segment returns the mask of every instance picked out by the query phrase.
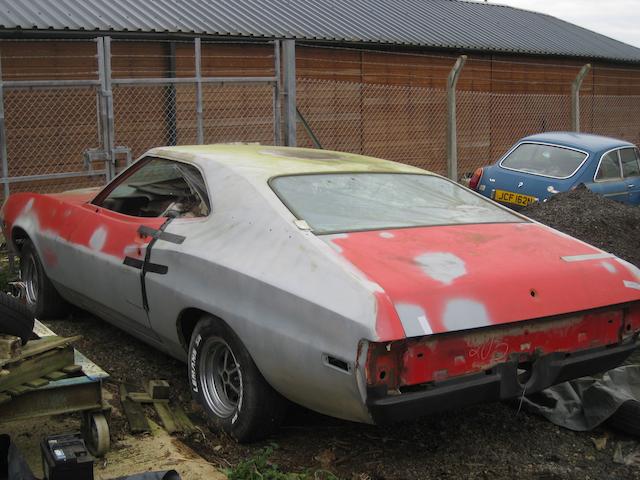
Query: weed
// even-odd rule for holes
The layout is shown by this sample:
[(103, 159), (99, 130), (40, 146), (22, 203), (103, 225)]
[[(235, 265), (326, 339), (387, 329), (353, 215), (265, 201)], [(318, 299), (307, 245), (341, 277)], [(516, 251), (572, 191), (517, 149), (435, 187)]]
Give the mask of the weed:
[(340, 480), (333, 474), (325, 470), (306, 471), (299, 473), (292, 473), (282, 472), (277, 465), (269, 460), (277, 446), (275, 443), (260, 450), (253, 456), (241, 462), (232, 469), (227, 469), (225, 472), (229, 480)]

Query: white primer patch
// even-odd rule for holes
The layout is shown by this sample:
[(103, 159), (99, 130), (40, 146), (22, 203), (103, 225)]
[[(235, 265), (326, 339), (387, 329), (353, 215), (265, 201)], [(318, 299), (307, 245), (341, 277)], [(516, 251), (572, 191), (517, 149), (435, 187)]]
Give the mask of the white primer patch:
[(328, 242), (330, 247), (336, 251), (337, 252), (342, 254), (343, 250), (339, 245), (334, 242), (334, 240), (339, 239), (343, 239), (348, 238), (348, 234), (339, 234), (331, 235)]
[(575, 255), (573, 256), (561, 256), (562, 260), (569, 262), (574, 262), (594, 260), (614, 258), (614, 255), (607, 253), (598, 253), (596, 254)]
[(31, 211), (34, 203), (34, 198), (30, 198), (25, 205), (25, 206), (22, 213), (26, 213)]
[(600, 263), (608, 272), (613, 273), (617, 273), (617, 268), (612, 264), (608, 262), (604, 261)]
[(455, 331), (482, 327), (490, 325), (490, 321), (488, 313), (484, 305), (476, 301), (468, 299), (455, 299), (448, 302), (445, 308), (443, 316), (443, 322), (448, 331)]
[(418, 336), (429, 335), (433, 333), (425, 312), (420, 306), (402, 303), (398, 303), (394, 305), (402, 324), (407, 337), (414, 337)]
[(107, 236), (107, 230), (103, 227), (98, 227), (93, 233), (89, 241), (89, 245), (92, 250), (97, 251), (101, 251), (104, 246), (106, 242)]
[(622, 265), (627, 268), (628, 271), (639, 281), (640, 281), (640, 268), (637, 267), (629, 262), (626, 261), (622, 259), (616, 257), (615, 260)]
[(640, 290), (640, 283), (636, 282), (629, 281), (625, 280), (624, 283), (624, 285), (628, 288), (639, 290)]
[(389, 232), (381, 232), (379, 235), (381, 238), (390, 239), (395, 237), (395, 235), (393, 233)]
[(447, 285), (451, 285), (453, 281), (467, 273), (464, 261), (455, 255), (450, 253), (437, 252), (433, 253), (425, 253), (415, 258), (415, 261), (428, 276)]

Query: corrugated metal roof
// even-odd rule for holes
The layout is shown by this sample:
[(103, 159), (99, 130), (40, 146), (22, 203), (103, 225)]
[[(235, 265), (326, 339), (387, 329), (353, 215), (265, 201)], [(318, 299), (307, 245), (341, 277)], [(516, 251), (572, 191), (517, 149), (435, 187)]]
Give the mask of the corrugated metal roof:
[(0, 0), (0, 27), (6, 30), (21, 29), (114, 32), (151, 32), (244, 37), (268, 37), (347, 42), (363, 42), (474, 50), (595, 58), (623, 61), (640, 62), (640, 49), (544, 14), (489, 3), (451, 0), (297, 0)]

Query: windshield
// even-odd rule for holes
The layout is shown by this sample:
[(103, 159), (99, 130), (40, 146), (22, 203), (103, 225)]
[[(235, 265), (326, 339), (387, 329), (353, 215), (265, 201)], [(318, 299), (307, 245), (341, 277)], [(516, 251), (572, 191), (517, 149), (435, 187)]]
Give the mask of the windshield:
[(567, 178), (572, 176), (582, 164), (586, 158), (588, 154), (574, 150), (557, 146), (541, 144), (523, 143), (518, 146), (503, 159), (500, 165), (505, 168), (555, 178)]
[(316, 234), (409, 227), (460, 224), (522, 222), (520, 218), (485, 199), (448, 180), (431, 175), (372, 173), (339, 173), (335, 174), (309, 174), (277, 177), (270, 182), (275, 192), (298, 219), (305, 220)]

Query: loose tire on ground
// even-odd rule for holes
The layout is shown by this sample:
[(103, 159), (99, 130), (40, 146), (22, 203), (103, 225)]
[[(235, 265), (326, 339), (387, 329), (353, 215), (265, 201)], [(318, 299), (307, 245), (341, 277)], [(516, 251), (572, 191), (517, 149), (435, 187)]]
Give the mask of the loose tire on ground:
[(620, 406), (616, 412), (609, 418), (608, 423), (613, 428), (634, 436), (640, 437), (640, 402), (633, 400), (628, 400)]
[(222, 322), (211, 317), (205, 317), (197, 325), (190, 340), (188, 367), (190, 385), (194, 399), (203, 407), (214, 425), (240, 442), (248, 442), (260, 440), (268, 436), (278, 428), (284, 416), (286, 401), (266, 381), (256, 366), (249, 353), (235, 333)]
[(35, 317), (40, 319), (59, 318), (64, 317), (68, 312), (68, 304), (62, 299), (45, 273), (43, 266), (32, 242), (27, 238), (23, 243), (20, 253), (20, 264), (21, 278), (25, 285), (25, 293), (27, 305)]
[(34, 317), (30, 309), (24, 304), (17, 299), (3, 292), (0, 292), (0, 334), (12, 335), (21, 338), (23, 345), (31, 338), (34, 325)]

